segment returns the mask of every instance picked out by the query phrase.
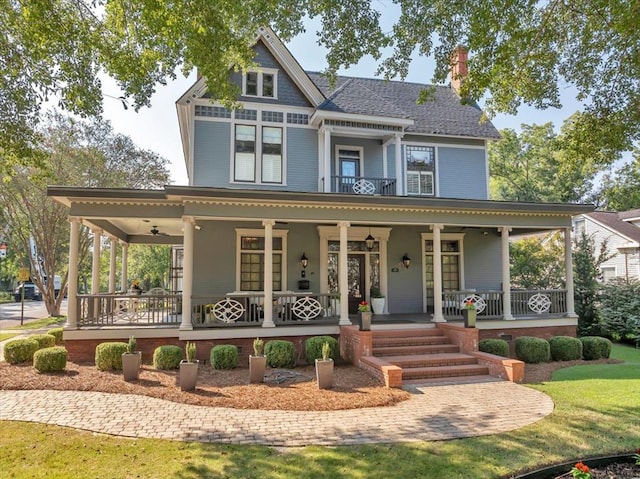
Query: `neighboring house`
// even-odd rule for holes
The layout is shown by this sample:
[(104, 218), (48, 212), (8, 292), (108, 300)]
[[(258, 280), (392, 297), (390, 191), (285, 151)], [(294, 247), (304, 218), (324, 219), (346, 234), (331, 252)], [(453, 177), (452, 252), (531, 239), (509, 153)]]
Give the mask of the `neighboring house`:
[[(415, 100), (427, 85), (340, 76), (333, 86), (319, 73), (304, 71), (273, 32), (264, 27), (255, 42), (257, 70), (229, 74), (242, 90), (242, 109), (230, 110), (217, 102), (201, 77), (176, 103), (189, 184), (155, 191), (50, 187), (49, 196), (70, 207), (71, 231), (69, 298), (69, 316), (64, 338), (96, 341), (133, 334), (140, 338), (158, 337), (215, 342), (232, 340), (247, 346), (253, 336), (289, 338), (321, 334), (351, 335), (360, 301), (372, 301), (372, 291), (385, 297), (372, 322), (381, 329), (418, 324), (422, 328), (449, 322), (460, 325), (465, 297), (478, 303), (480, 337), (527, 334), (575, 334), (576, 324), (572, 290), (555, 292), (520, 291), (511, 293), (508, 255), (510, 234), (563, 229), (570, 246), (571, 217), (592, 211), (591, 206), (490, 201), (487, 143), (500, 138), (491, 122), (481, 122), (482, 111), (474, 104), (462, 104), (454, 86), (466, 72), (466, 53), (461, 49), (452, 70), (452, 86), (435, 86), (432, 99), (419, 106)], [(112, 238), (110, 293), (116, 292), (115, 250), (121, 243), (125, 260), (120, 273), (120, 289), (127, 290), (126, 255), (128, 243), (173, 244), (172, 294), (166, 294), (151, 307), (148, 297), (130, 299), (94, 289), (91, 295), (76, 296), (78, 236), (81, 223), (95, 231), (94, 252), (100, 252), (100, 235)], [(359, 343), (360, 353), (344, 353), (356, 362), (360, 354), (369, 355), (372, 338), (341, 342), (343, 348)], [(100, 284), (96, 259), (93, 284)], [(478, 329), (470, 343), (477, 348)], [(571, 274), (570, 247), (566, 259)]]
[(584, 232), (595, 240), (596, 251), (600, 251), (601, 245), (606, 241), (608, 255), (612, 257), (601, 265), (602, 277), (605, 281), (614, 278), (636, 279), (640, 281), (640, 208), (631, 211), (621, 212), (604, 212), (598, 211), (576, 216), (573, 221), (575, 236), (580, 235)]

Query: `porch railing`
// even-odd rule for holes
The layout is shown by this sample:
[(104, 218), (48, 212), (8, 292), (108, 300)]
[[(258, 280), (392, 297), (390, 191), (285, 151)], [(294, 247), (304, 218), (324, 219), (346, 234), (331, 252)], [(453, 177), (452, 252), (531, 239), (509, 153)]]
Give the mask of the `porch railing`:
[[(261, 326), (264, 320), (264, 293), (245, 293), (213, 296), (192, 296), (192, 323), (195, 328), (224, 327)], [(334, 294), (296, 293), (274, 293), (271, 306), (273, 320), (276, 325), (293, 324), (305, 324), (321, 322), (336, 322), (339, 314), (339, 304), (336, 300), (338, 296)]]
[[(514, 318), (550, 317), (567, 313), (566, 298), (567, 290), (511, 290), (511, 313)], [(478, 301), (476, 305), (478, 309), (477, 319), (500, 319), (504, 317), (503, 306), (503, 292), (490, 290), (469, 290), (467, 291), (448, 291), (443, 293), (443, 314), (446, 319), (462, 319), (462, 310), (466, 299), (472, 298)]]
[(182, 305), (182, 295), (178, 293), (167, 293), (163, 294), (116, 294), (78, 295), (77, 299), (78, 309), (78, 326), (124, 326), (173, 325), (179, 324)]
[(396, 186), (397, 180), (392, 178), (359, 177), (343, 176), (331, 176), (331, 192), (350, 194), (366, 194), (371, 195), (396, 196)]

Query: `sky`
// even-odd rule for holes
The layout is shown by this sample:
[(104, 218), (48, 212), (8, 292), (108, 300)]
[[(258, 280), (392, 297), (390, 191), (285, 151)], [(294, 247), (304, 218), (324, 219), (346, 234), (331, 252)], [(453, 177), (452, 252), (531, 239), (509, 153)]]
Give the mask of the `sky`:
[[(108, 78), (103, 78), (103, 92), (106, 96), (103, 103), (105, 119), (110, 120), (115, 131), (130, 136), (138, 147), (154, 151), (168, 160), (172, 183), (178, 185), (188, 185), (188, 181), (179, 132), (175, 102), (196, 80), (195, 71), (188, 77), (179, 74), (177, 79), (164, 86), (158, 86), (156, 92), (151, 99), (151, 107), (145, 107), (136, 112), (131, 108), (125, 110), (118, 99), (120, 92), (114, 81)], [(530, 107), (521, 107), (517, 116), (499, 115), (491, 120), (497, 129), (510, 128), (518, 131), (521, 124), (541, 124), (552, 121), (557, 131), (565, 119), (579, 109), (579, 105), (571, 94), (571, 89), (561, 92), (562, 109), (549, 109), (540, 111)], [(307, 32), (299, 35), (286, 45), (304, 69), (312, 71), (322, 71), (326, 67), (325, 52), (316, 42), (316, 32), (319, 22), (307, 21)], [(410, 67), (406, 81), (429, 84), (433, 74), (433, 61), (425, 58), (415, 58)], [(340, 70), (338, 74), (359, 77), (376, 78), (377, 62), (369, 57), (362, 60), (356, 65), (346, 70)], [(387, 14), (383, 19), (383, 28), (389, 27), (394, 18)]]

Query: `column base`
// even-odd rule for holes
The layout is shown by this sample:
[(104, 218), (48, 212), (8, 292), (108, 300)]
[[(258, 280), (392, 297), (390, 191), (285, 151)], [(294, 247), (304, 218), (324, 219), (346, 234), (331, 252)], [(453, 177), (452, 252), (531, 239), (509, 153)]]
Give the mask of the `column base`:
[(511, 320), (515, 320), (515, 318), (510, 314), (506, 315), (504, 315), (502, 319), (505, 320), (509, 321)]
[(341, 326), (351, 326), (352, 324), (352, 322), (348, 319), (350, 318), (345, 319), (341, 318), (339, 321), (338, 325)]
[(191, 324), (183, 324), (181, 323), (179, 327), (179, 331), (192, 331), (193, 329), (193, 325)]
[(434, 322), (440, 323), (443, 322), (447, 322), (445, 318), (441, 315), (433, 315), (431, 321)]
[(275, 323), (271, 322), (266, 322), (264, 320), (261, 327), (264, 328), (274, 328), (276, 327)]
[(64, 325), (64, 330), (77, 330), (80, 328), (76, 325), (78, 324), (74, 324), (67, 322)]

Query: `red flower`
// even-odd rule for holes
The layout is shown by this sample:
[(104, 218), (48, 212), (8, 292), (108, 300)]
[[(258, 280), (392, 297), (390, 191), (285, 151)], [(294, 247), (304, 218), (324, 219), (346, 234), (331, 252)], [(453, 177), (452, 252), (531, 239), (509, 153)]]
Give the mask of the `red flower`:
[(590, 468), (581, 462), (579, 462), (575, 465), (576, 469), (577, 469), (585, 473), (589, 472)]

